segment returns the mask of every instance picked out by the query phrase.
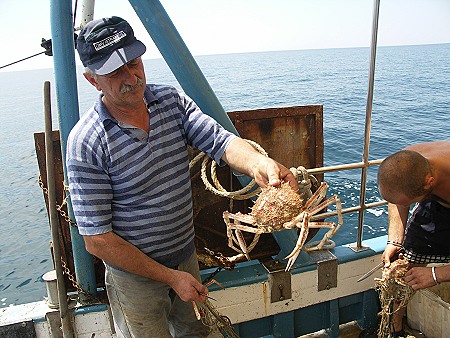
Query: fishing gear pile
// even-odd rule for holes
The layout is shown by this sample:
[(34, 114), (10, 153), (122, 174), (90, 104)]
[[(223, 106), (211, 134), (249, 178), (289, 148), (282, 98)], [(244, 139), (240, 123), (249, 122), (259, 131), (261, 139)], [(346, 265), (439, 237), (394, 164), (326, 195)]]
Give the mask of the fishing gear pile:
[(399, 309), (406, 306), (413, 295), (415, 291), (405, 282), (405, 275), (408, 270), (408, 266), (409, 262), (405, 257), (392, 262), (389, 268), (384, 268), (382, 274), (382, 279), (376, 278), (376, 288), (379, 293), (381, 308), (380, 314), (381, 320), (378, 335), (379, 338), (392, 337), (394, 332), (392, 317), (395, 312)]

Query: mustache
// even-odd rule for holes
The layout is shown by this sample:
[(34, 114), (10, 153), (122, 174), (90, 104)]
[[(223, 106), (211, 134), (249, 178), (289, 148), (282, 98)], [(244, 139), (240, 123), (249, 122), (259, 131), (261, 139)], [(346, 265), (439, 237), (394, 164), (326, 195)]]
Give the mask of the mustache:
[(133, 91), (134, 90), (142, 86), (143, 86), (144, 82), (141, 78), (137, 78), (137, 83), (134, 85), (123, 85), (120, 90), (121, 95), (122, 94)]

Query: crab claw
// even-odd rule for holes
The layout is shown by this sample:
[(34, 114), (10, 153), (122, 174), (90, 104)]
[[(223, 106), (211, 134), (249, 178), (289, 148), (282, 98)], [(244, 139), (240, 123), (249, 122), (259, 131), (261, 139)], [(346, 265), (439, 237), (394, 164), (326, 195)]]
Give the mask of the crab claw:
[(285, 269), (285, 272), (289, 272), (294, 264), (299, 255), (301, 251), (300, 249), (298, 250), (294, 250), (294, 252), (290, 254), (290, 255), (285, 258), (288, 258), (289, 256), (289, 259)]
[(236, 237), (243, 254), (244, 254), (248, 261), (251, 261), (251, 259), (247, 251), (247, 246), (241, 231), (237, 229), (235, 229), (235, 231)]

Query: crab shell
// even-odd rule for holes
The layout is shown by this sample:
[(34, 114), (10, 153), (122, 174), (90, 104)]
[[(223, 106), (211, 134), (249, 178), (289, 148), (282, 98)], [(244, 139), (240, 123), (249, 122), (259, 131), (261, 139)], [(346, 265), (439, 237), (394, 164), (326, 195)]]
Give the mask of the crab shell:
[(254, 218), (257, 225), (265, 227), (270, 231), (283, 229), (283, 224), (290, 221), (300, 213), (304, 202), (303, 198), (292, 189), (287, 182), (276, 188), (271, 186), (263, 188), (250, 213)]

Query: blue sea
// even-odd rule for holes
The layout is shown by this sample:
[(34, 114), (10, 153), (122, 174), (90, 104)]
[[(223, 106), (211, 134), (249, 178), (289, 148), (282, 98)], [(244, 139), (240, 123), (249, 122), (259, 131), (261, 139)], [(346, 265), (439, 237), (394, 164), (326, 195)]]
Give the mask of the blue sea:
[[(326, 166), (357, 162), (362, 160), (364, 124), (366, 112), (370, 50), (366, 48), (266, 52), (195, 57), (199, 65), (226, 111), (297, 105), (322, 104), (324, 108), (324, 162)], [(33, 133), (43, 131), (43, 81), (53, 81), (53, 69), (0, 73), (0, 124), (3, 130), (0, 141), (0, 307), (40, 300), (47, 294), (41, 276), (52, 268), (49, 244), (51, 236), (42, 192), (38, 184), (38, 170), (34, 146)], [(377, 53), (370, 149), (370, 160), (380, 159), (410, 144), (445, 139), (450, 141), (450, 44), (392, 47), (379, 47)], [(325, 179), (330, 185), (330, 194), (336, 193), (340, 195), (345, 207), (359, 205), (360, 169), (325, 174)], [(381, 207), (365, 212), (363, 239), (386, 234), (387, 226), (386, 207)], [(147, 82), (171, 84), (180, 87), (163, 60), (145, 60)], [(345, 215), (345, 224), (333, 239), (339, 244), (356, 242), (357, 214)], [(97, 92), (84, 79), (79, 68), (79, 96), (81, 113), (88, 109), (97, 96)], [(367, 203), (380, 200), (376, 184), (376, 167), (369, 170), (367, 186)], [(58, 128), (55, 103), (56, 99), (53, 95), (54, 130)]]

